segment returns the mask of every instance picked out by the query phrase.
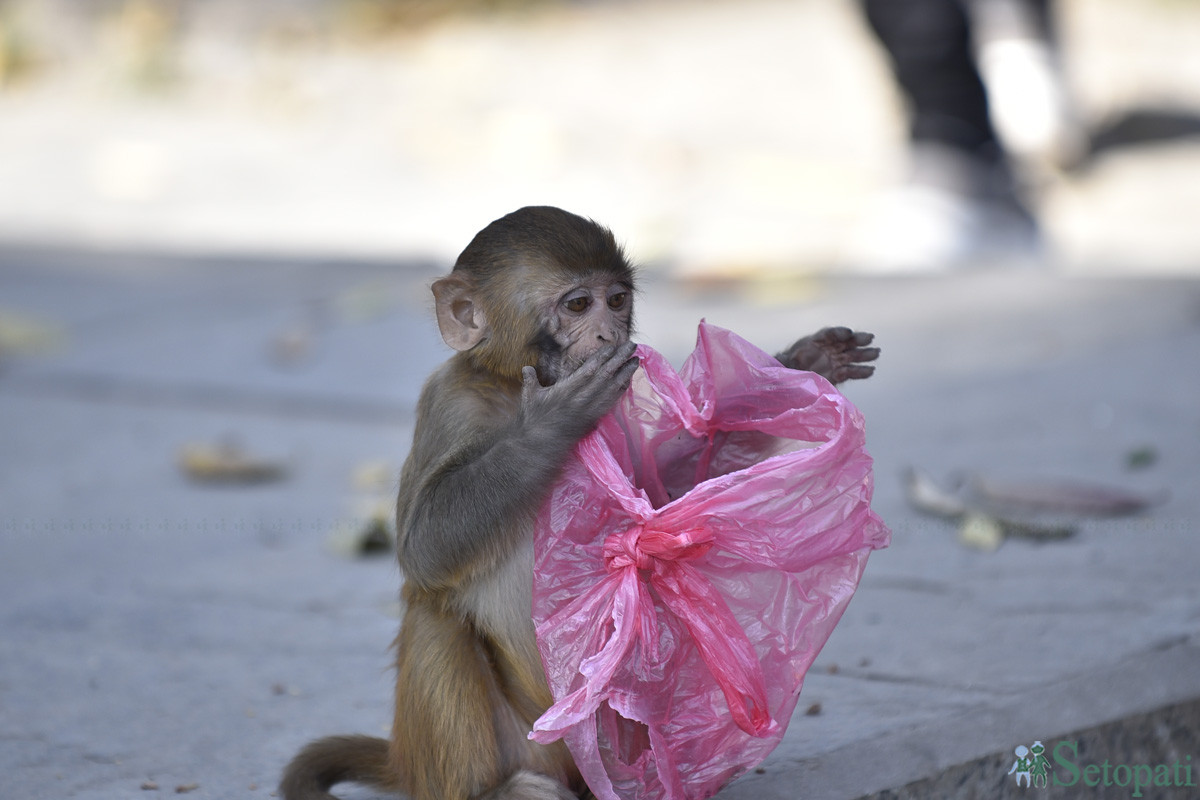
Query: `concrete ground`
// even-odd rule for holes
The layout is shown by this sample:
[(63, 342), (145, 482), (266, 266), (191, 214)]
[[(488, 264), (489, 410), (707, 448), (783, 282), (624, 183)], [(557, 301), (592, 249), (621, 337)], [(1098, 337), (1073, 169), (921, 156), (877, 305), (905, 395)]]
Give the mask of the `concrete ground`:
[[(877, 469), (876, 509), (895, 532), (891, 548), (873, 555), (859, 592), (811, 673), (785, 742), (765, 764), (721, 793), (728, 798), (1131, 796), (1130, 786), (1018, 789), (1009, 771), (1017, 746), (1080, 741), (1078, 764), (1196, 764), (1200, 599), (1194, 541), (1200, 518), (1200, 240), (1193, 227), (1200, 148), (1187, 141), (1118, 153), (1043, 190), (1043, 215), (1057, 255), (1045, 270), (977, 270), (943, 277), (857, 278), (837, 271), (837, 253), (870, 195), (886, 184), (896, 145), (895, 108), (860, 92), (880, 75), (845, 6), (755, 1), (753, 15), (724, 4), (595, 5), (488, 26), (469, 21), (433, 28), (398, 49), (261, 50), (190, 38), (181, 52), (213, 70), (157, 100), (105, 82), (115, 73), (65, 61), (0, 93), (0, 754), (5, 798), (119, 798), (182, 791), (198, 798), (270, 797), (282, 765), (305, 740), (329, 733), (386, 731), (398, 571), (388, 558), (349, 558), (344, 533), (388, 494), (409, 439), (421, 379), (447, 354), (430, 319), (427, 283), (482, 224), (529, 199), (561, 203), (612, 225), (646, 267), (638, 337), (680, 361), (702, 316), (770, 349), (827, 323), (874, 330), (884, 351), (877, 376), (845, 390), (864, 412)], [(953, 523), (923, 515), (906, 502), (901, 474), (912, 465), (945, 482), (960, 471), (1013, 480), (1073, 478), (1146, 494), (1159, 502), (1134, 517), (1071, 519), (1078, 533), (1059, 542), (1010, 539), (991, 552), (963, 545)], [(1084, 95), (1098, 115), (1148, 93), (1171, 106), (1199, 86), (1190, 6), (1109, 1), (1073, 8)], [(180, 466), (195, 447), (230, 441), (282, 470), (248, 486), (199, 483)], [(614, 125), (589, 116), (595, 95), (565, 95), (582, 122), (569, 124), (544, 92), (600, 65), (633, 110)], [(810, 103), (738, 106), (738, 89), (827, 60), (846, 68), (798, 85)], [(703, 54), (725, 44), (731, 73), (712, 75)], [(670, 102), (645, 89), (648, 74), (672, 76)], [(1170, 784), (1142, 795), (1189, 799), (1196, 788)], [(730, 112), (703, 126), (715, 92)], [(823, 101), (843, 103), (837, 114), (812, 115)], [(805, 31), (809, 47), (790, 46), (787, 31)], [(529, 88), (523, 105), (504, 93)]]
[[(196, 783), (200, 797), (267, 797), (285, 760), (308, 738), (332, 732), (384, 732), (388, 723), (388, 647), (396, 626), (397, 571), (390, 559), (354, 560), (336, 552), (337, 531), (373, 493), (354, 478), (382, 460), (387, 485), (405, 452), (419, 381), (444, 354), (424, 307), (428, 265), (211, 259), (0, 249), (0, 297), (25, 315), (27, 353), (4, 358), (0, 375), (0, 478), (4, 535), (0, 563), (0, 730), (7, 797), (24, 798), (127, 798), (148, 781), (167, 792)], [(1200, 283), (1194, 280), (1072, 279), (1029, 272), (968, 274), (951, 279), (805, 281), (806, 300), (765, 306), (733, 291), (691, 295), (673, 281), (650, 278), (642, 303), (642, 338), (679, 361), (702, 315), (769, 347), (829, 321), (875, 330), (885, 351), (877, 376), (846, 391), (865, 413), (877, 472), (876, 509), (895, 531), (892, 547), (873, 556), (855, 600), (810, 674), (788, 737), (762, 769), (729, 787), (724, 797), (851, 798), (929, 777), (957, 764), (1200, 697), (1200, 601), (1194, 545), (1200, 511), (1200, 373)], [(1166, 497), (1137, 517), (1083, 521), (1077, 536), (1057, 543), (1009, 540), (993, 553), (964, 547), (951, 524), (920, 515), (905, 503), (899, 473), (910, 464), (941, 478), (958, 469), (1011, 478), (1069, 477)], [(248, 486), (212, 486), (189, 480), (179, 466), (182, 447), (229, 440), (288, 469), (282, 481)], [(307, 351), (281, 362), (278, 347), (312, 320)], [(1124, 465), (1134, 451), (1153, 454), (1151, 465), (1132, 471)], [(1096, 754), (1118, 763), (1124, 752), (1114, 748)], [(1155, 757), (1171, 762), (1169, 736)], [(988, 775), (997, 791), (1010, 779)]]

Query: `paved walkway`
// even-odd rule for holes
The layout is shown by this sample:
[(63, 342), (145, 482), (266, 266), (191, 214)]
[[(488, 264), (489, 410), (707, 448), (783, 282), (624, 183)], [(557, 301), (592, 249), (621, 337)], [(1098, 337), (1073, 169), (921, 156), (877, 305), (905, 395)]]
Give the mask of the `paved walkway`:
[[(353, 560), (335, 552), (336, 530), (374, 496), (360, 477), (382, 459), (386, 484), (406, 450), (420, 380), (445, 354), (427, 314), (424, 285), (434, 271), (421, 264), (195, 259), (0, 248), (0, 283), (11, 345), (0, 363), (0, 635), (0, 737), (7, 796), (24, 799), (130, 797), (147, 781), (167, 792), (196, 783), (195, 797), (268, 797), (283, 763), (309, 737), (337, 731), (383, 732), (388, 724), (388, 647), (395, 629), (397, 571), (389, 559)], [(642, 338), (678, 361), (687, 351), (702, 315), (770, 348), (829, 321), (875, 330), (885, 351), (877, 376), (847, 390), (866, 415), (877, 472), (876, 509), (894, 529), (893, 546), (873, 556), (860, 591), (812, 672), (786, 740), (762, 769), (726, 790), (729, 798), (851, 798), (939, 773), (947, 767), (1200, 696), (1200, 601), (1193, 544), (1200, 512), (1200, 376), (1190, 367), (1200, 356), (1200, 284), (1194, 281), (1066, 279), (1030, 272), (905, 281), (804, 281), (766, 287), (743, 284), (705, 295), (652, 275), (641, 300)], [(1140, 517), (1083, 521), (1075, 538), (1041, 545), (1012, 539), (990, 554), (961, 545), (951, 524), (919, 515), (904, 500), (900, 473), (911, 464), (941, 479), (958, 469), (1017, 479), (1059, 475), (1169, 497)], [(287, 467), (285, 480), (252, 486), (219, 487), (193, 483), (178, 468), (182, 447), (229, 440)], [(1157, 759), (1182, 746), (1169, 736), (1150, 742)], [(1088, 757), (1119, 762), (1126, 751), (1113, 745)], [(997, 791), (1011, 780), (999, 771), (981, 778)], [(1125, 461), (1136, 450), (1152, 465), (1131, 471)]]

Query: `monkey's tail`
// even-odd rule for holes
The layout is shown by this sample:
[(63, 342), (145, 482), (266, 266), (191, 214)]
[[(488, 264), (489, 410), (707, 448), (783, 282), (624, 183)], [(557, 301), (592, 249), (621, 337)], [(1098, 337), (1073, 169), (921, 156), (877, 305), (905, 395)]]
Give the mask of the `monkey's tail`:
[(286, 800), (337, 800), (327, 790), (334, 785), (343, 782), (355, 782), (393, 792), (402, 791), (398, 777), (389, 770), (389, 743), (385, 739), (361, 735), (327, 737), (311, 742), (296, 755), (285, 769), (278, 793)]

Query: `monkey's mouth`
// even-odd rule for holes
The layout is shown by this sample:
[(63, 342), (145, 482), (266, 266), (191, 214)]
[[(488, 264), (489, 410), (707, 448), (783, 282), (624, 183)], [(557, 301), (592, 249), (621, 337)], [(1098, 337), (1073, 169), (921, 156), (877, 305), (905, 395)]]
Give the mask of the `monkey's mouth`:
[(537, 375), (539, 383), (545, 387), (553, 386), (563, 377), (574, 370), (565, 370), (560, 360), (547, 360), (543, 359), (536, 367)]
[(543, 386), (550, 386), (579, 369), (591, 353), (580, 355), (561, 349), (555, 356), (542, 356), (537, 367), (538, 378)]

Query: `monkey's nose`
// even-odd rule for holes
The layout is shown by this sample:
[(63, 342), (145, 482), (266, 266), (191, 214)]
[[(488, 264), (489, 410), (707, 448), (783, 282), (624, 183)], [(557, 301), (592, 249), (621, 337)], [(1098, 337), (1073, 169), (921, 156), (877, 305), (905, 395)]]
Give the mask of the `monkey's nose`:
[(625, 340), (625, 336), (626, 328), (618, 320), (612, 319), (605, 319), (597, 328), (598, 334), (598, 338), (607, 343), (619, 343)]

